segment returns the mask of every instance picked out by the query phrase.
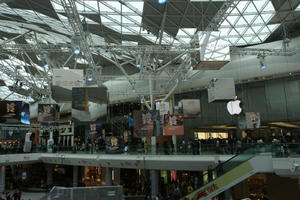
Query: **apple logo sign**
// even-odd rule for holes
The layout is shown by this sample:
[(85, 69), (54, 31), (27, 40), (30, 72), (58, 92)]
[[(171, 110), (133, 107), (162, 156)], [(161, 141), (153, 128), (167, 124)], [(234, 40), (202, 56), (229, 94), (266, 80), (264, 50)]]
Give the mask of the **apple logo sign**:
[(241, 101), (239, 100), (231, 100), (233, 101), (229, 101), (227, 104), (227, 109), (230, 114), (231, 115), (240, 114), (242, 110), (242, 108), (240, 106)]

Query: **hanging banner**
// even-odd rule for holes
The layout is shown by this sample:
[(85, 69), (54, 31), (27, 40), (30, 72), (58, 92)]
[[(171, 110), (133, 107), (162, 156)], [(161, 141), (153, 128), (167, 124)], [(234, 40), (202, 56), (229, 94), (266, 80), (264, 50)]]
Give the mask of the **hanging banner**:
[(155, 110), (151, 111), (134, 111), (133, 115), (134, 119), (134, 135), (138, 137), (151, 136), (159, 136), (161, 131), (160, 130), (159, 112)]
[(166, 114), (164, 115), (164, 119), (163, 134), (166, 135), (184, 135), (183, 117), (182, 115), (178, 114)]

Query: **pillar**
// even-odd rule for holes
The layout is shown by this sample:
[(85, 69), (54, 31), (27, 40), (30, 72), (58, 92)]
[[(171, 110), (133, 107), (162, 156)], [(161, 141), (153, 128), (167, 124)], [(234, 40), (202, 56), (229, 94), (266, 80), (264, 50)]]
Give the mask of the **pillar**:
[(172, 135), (173, 151), (173, 153), (177, 153), (177, 140), (176, 135)]
[(224, 191), (224, 194), (225, 198), (223, 199), (228, 200), (232, 200), (232, 195), (230, 187), (228, 190)]
[(156, 137), (154, 136), (152, 137), (151, 138), (151, 154), (156, 155), (157, 154), (157, 150), (156, 145), (157, 147), (156, 141)]
[(113, 181), (114, 185), (120, 185), (120, 175), (121, 169), (119, 168), (114, 168), (113, 171)]
[(5, 188), (5, 166), (0, 166), (0, 191), (1, 193), (4, 192)]
[(159, 171), (157, 170), (150, 170), (150, 174), (151, 186), (151, 199), (154, 200), (157, 195), (158, 197), (159, 190), (158, 192), (159, 186)]
[(48, 164), (47, 166), (46, 164), (47, 178), (46, 183), (48, 186), (52, 186), (53, 184), (53, 165), (52, 164)]
[[(173, 114), (174, 113), (174, 109), (175, 103), (174, 95), (172, 95), (169, 99), (169, 108), (170, 114)], [(175, 153), (177, 153), (177, 137), (176, 135), (172, 135), (173, 151)]]
[(73, 166), (73, 187), (78, 187), (78, 179), (79, 167), (77, 166)]
[(111, 186), (112, 184), (112, 168), (106, 167), (105, 170), (105, 182), (106, 186)]

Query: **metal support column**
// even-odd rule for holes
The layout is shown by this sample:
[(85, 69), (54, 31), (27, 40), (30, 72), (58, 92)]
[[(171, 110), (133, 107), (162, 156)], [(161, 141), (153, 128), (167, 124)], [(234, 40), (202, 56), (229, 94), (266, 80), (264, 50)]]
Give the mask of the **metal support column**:
[(150, 170), (151, 187), (151, 199), (154, 200), (156, 199), (156, 195), (157, 197), (159, 193), (159, 170)]
[(46, 182), (47, 186), (52, 186), (53, 184), (53, 165), (52, 164), (48, 164), (47, 166), (46, 164), (47, 178)]
[(5, 166), (0, 166), (0, 191), (1, 193), (4, 192), (5, 188)]
[(78, 175), (79, 171), (79, 167), (77, 166), (73, 166), (73, 187), (78, 187), (78, 177), (79, 173)]
[(106, 167), (105, 170), (105, 180), (106, 186), (111, 186), (112, 184), (112, 168)]

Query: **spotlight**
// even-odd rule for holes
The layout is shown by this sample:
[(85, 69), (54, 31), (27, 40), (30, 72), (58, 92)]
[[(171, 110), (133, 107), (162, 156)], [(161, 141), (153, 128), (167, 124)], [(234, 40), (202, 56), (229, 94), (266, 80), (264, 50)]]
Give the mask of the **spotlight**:
[(267, 69), (267, 65), (266, 67), (262, 62), (261, 67), (262, 71), (263, 70)]
[(88, 83), (89, 82), (93, 81), (93, 77), (92, 76), (88, 76), (87, 79)]
[(137, 69), (138, 68), (141, 68), (141, 64), (136, 64)]
[(259, 54), (257, 57), (259, 60), (260, 67), (262, 70), (266, 70), (267, 68), (267, 66), (265, 64), (265, 55), (263, 55)]
[(75, 49), (73, 53), (76, 55), (79, 55), (81, 53), (79, 49)]
[(167, 2), (167, 0), (158, 0), (158, 3), (162, 5), (162, 4), (166, 4)]
[(47, 69), (51, 66), (50, 65), (46, 63), (46, 64), (43, 65), (44, 68)]

